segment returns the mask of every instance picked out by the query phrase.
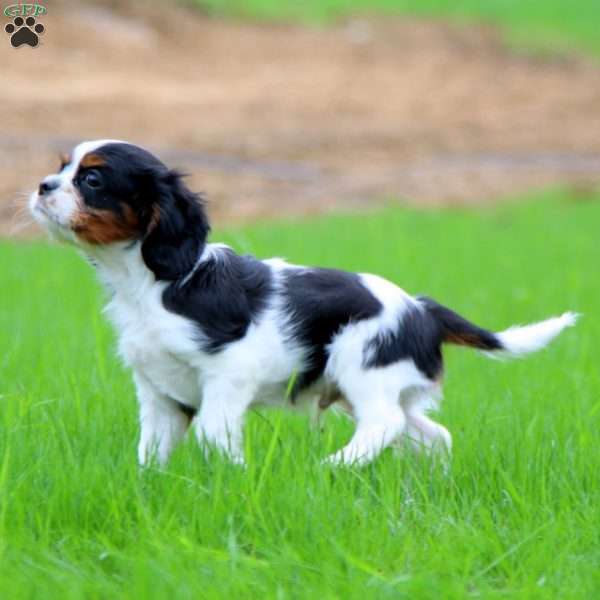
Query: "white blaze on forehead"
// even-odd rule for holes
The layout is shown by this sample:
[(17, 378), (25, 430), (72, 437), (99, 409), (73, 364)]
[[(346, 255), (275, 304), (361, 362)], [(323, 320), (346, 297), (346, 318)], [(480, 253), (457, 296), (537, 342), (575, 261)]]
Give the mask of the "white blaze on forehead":
[(70, 163), (65, 168), (63, 172), (67, 174), (75, 173), (77, 170), (81, 161), (85, 155), (96, 150), (101, 147), (108, 144), (128, 144), (125, 141), (112, 139), (102, 139), (100, 140), (95, 140), (83, 142), (75, 147), (72, 154)]

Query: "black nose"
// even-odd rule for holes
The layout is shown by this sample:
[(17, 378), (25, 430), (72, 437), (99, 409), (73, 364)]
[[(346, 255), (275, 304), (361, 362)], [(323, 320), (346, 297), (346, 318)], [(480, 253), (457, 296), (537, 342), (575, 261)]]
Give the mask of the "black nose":
[(39, 195), (43, 195), (59, 187), (59, 182), (55, 180), (51, 180), (47, 181), (43, 181), (40, 185), (38, 191)]

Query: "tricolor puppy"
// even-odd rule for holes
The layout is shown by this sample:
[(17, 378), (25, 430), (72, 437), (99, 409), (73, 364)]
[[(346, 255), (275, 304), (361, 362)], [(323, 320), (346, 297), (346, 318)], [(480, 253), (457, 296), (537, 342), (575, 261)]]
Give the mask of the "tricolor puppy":
[(447, 343), (472, 347), (490, 354), (522, 355), (544, 347), (565, 328), (576, 323), (572, 313), (531, 325), (491, 334), (429, 298), (411, 296), (392, 283), (374, 275), (292, 265), (278, 259), (262, 260), (237, 254), (226, 246), (208, 243), (209, 225), (201, 198), (187, 189), (180, 176), (144, 149), (121, 141), (103, 140), (79, 144), (57, 174), (45, 177), (29, 202), (33, 215), (55, 238), (72, 243), (88, 257), (112, 296), (106, 309), (118, 333), (120, 354), (133, 371), (140, 411), (139, 461), (143, 464), (154, 458), (163, 463), (191, 424), (204, 448), (213, 447), (229, 455), (233, 461), (243, 462), (242, 428), (246, 411), (256, 405), (299, 405), (307, 402), (323, 408), (339, 400), (355, 419), (357, 429), (349, 443), (327, 460), (334, 463), (367, 463), (386, 447), (405, 436), (418, 447), (451, 449), (451, 434), (425, 414), (437, 405), (443, 371), (442, 344)]

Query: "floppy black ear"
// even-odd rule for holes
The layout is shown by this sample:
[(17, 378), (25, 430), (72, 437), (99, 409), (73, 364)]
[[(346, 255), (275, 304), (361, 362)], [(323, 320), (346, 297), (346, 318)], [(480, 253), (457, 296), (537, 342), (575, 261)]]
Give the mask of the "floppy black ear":
[(174, 281), (188, 274), (194, 266), (202, 252), (210, 229), (201, 196), (192, 192), (185, 186), (179, 173), (174, 171), (169, 171), (156, 182), (156, 200), (152, 207), (148, 220), (148, 232), (142, 244), (142, 255), (145, 262), (159, 280)]

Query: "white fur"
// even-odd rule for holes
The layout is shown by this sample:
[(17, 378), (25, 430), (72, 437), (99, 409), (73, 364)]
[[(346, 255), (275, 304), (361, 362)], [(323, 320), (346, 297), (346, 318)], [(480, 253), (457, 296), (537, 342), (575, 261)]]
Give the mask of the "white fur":
[[(96, 266), (100, 278), (113, 295), (105, 310), (118, 332), (120, 356), (133, 370), (140, 410), (141, 432), (138, 451), (140, 464), (146, 464), (154, 458), (163, 464), (190, 424), (177, 402), (199, 410), (192, 425), (203, 448), (227, 453), (235, 462), (243, 462), (242, 432), (244, 415), (250, 407), (258, 405), (291, 405), (286, 393), (290, 380), (306, 368), (307, 350), (289, 334), (289, 315), (278, 292), (283, 269), (296, 268), (279, 259), (265, 260), (275, 281), (275, 290), (269, 305), (249, 327), (244, 337), (227, 345), (218, 353), (209, 354), (201, 350), (202, 332), (196, 324), (165, 309), (161, 298), (167, 283), (157, 281), (142, 259), (140, 243), (116, 243), (102, 246), (84, 244), (71, 232), (70, 223), (79, 202), (71, 180), (83, 156), (112, 139), (81, 144), (75, 149), (71, 162), (56, 176), (59, 187), (42, 197), (33, 194), (30, 201), (31, 212), (55, 236), (76, 244)], [(328, 359), (322, 379), (301, 394), (295, 404), (316, 406), (323, 390), (338, 389), (345, 398), (344, 404), (356, 421), (356, 431), (348, 444), (327, 460), (333, 463), (364, 463), (370, 461), (385, 447), (405, 436), (418, 448), (451, 450), (451, 437), (447, 430), (424, 415), (426, 410), (437, 407), (441, 388), (422, 374), (412, 360), (402, 360), (385, 367), (365, 367), (365, 349), (375, 336), (392, 332), (408, 307), (425, 310), (419, 302), (395, 285), (377, 276), (362, 274), (361, 281), (382, 304), (383, 310), (374, 318), (348, 323), (334, 336), (328, 348)], [(539, 349), (565, 328), (574, 324), (575, 315), (568, 313), (561, 317), (526, 327), (512, 328), (497, 335), (510, 354), (521, 354)], [(224, 246), (208, 243), (194, 268), (178, 285), (185, 286), (203, 261), (220, 259)]]
[(524, 326), (515, 326), (496, 334), (497, 337), (501, 342), (504, 348), (504, 353), (513, 356), (520, 356), (535, 352), (545, 347), (566, 328), (574, 326), (578, 318), (577, 314), (571, 312), (567, 312), (560, 316), (552, 318), (536, 323)]

